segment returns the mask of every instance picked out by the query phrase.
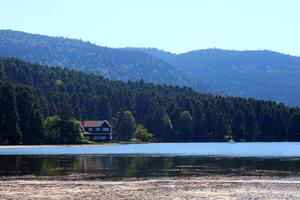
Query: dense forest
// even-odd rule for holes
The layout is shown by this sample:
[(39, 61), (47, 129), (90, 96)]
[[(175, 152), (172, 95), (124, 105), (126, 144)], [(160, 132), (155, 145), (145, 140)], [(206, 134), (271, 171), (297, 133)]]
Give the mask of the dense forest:
[(45, 143), (50, 144), (65, 143), (81, 143), (82, 136), (79, 122), (73, 119), (72, 116), (68, 116), (68, 109), (61, 108), (62, 112), (55, 116), (47, 117), (44, 122), (40, 110), (40, 108), (37, 101), (38, 99), (37, 95), (31, 87), (23, 85), (15, 86), (8, 81), (0, 82), (0, 144), (41, 144)]
[(265, 100), (271, 100), (293, 106), (300, 106), (300, 58), (295, 56), (286, 55), (270, 51), (237, 51), (214, 49), (198, 50), (180, 54), (175, 54), (151, 48), (130, 48), (120, 49), (98, 46), (89, 42), (59, 37), (52, 37), (15, 31), (5, 30), (0, 30), (0, 56), (9, 57), (14, 57), (34, 63), (45, 64), (51, 66), (59, 66), (96, 74), (114, 80), (121, 80), (125, 81), (129, 80), (136, 81), (142, 79), (146, 82), (161, 84), (167, 84), (190, 87), (197, 91), (230, 96), (249, 97)]
[[(114, 128), (113, 138), (120, 140), (130, 140), (137, 126), (140, 133), (145, 128), (151, 132), (155, 141), (174, 142), (179, 141), (183, 142), (194, 141), (225, 141), (229, 140), (240, 141), (300, 141), (300, 109), (287, 107), (270, 101), (262, 101), (251, 99), (232, 97), (224, 97), (197, 93), (190, 88), (146, 83), (142, 80), (135, 82), (110, 81), (100, 76), (62, 68), (42, 66), (25, 62), (12, 58), (0, 58), (1, 99), (0, 116), (1, 121), (0, 126), (1, 138), (11, 136), (8, 143), (19, 143), (22, 132), (29, 129), (21, 126), (30, 126), (31, 131), (36, 125), (42, 133), (44, 128), (51, 133), (56, 133), (56, 127), (74, 128), (77, 122), (71, 120), (92, 119), (107, 119), (111, 121)], [(30, 115), (35, 123), (27, 125), (22, 120), (24, 99), (29, 99), (27, 105), (32, 111)], [(66, 142), (76, 142), (79, 132), (72, 140)], [(38, 131), (34, 137), (38, 140), (34, 143), (39, 143)], [(40, 127), (41, 121), (46, 121), (44, 127)], [(53, 139), (48, 137), (49, 143), (53, 143)], [(60, 138), (60, 142), (64, 143), (66, 141)], [(53, 125), (48, 128), (47, 124)]]
[[(129, 80), (136, 81), (142, 79), (146, 82), (158, 83), (159, 84), (188, 85), (189, 80), (183, 77), (181, 72), (177, 72), (170, 64), (145, 53), (129, 51), (122, 49), (111, 48), (98, 46), (89, 42), (85, 42), (81, 40), (71, 39), (60, 37), (52, 37), (15, 31), (5, 30), (0, 30), (0, 56), (7, 57), (14, 57), (34, 63), (43, 64), (51, 66), (58, 66), (72, 69), (76, 69), (85, 72), (93, 73), (114, 80), (121, 80), (125, 81)], [(204, 91), (208, 91), (209, 87), (203, 84), (199, 84), (199, 90)]]
[(177, 71), (183, 73), (190, 81), (190, 86), (197, 89), (199, 85), (205, 84), (210, 86), (214, 91), (224, 95), (244, 97), (250, 97), (267, 100), (271, 100), (284, 103), (293, 106), (300, 106), (300, 57), (286, 55), (270, 51), (237, 51), (214, 49), (198, 50), (180, 54), (174, 54), (151, 48), (127, 48), (127, 50), (143, 52), (162, 60), (173, 66)]

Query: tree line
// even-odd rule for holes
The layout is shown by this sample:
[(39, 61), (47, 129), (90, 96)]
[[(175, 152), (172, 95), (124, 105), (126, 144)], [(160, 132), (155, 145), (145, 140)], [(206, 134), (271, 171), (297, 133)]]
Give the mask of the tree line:
[[(225, 97), (198, 93), (189, 88), (165, 85), (158, 85), (147, 83), (143, 81), (132, 82), (110, 81), (100, 76), (56, 67), (52, 68), (28, 63), (12, 58), (0, 58), (0, 80), (7, 80), (18, 87), (29, 87), (33, 94), (32, 96), (34, 110), (38, 110), (42, 120), (50, 116), (59, 116), (68, 115), (67, 119), (85, 120), (90, 119), (109, 119), (113, 124), (113, 135), (115, 139), (127, 141), (131, 139), (139, 124), (152, 133), (155, 141), (162, 142), (216, 141), (234, 140), (239, 141), (300, 141), (300, 109), (288, 107), (280, 103), (235, 97)], [(11, 109), (6, 108), (6, 112)]]
[(14, 86), (13, 84), (7, 81), (3, 82), (0, 81), (0, 144), (46, 144), (69, 143), (80, 143), (82, 136), (79, 122), (70, 118), (64, 118), (66, 115), (47, 117), (44, 122), (37, 101), (37, 95), (31, 87), (23, 85)]

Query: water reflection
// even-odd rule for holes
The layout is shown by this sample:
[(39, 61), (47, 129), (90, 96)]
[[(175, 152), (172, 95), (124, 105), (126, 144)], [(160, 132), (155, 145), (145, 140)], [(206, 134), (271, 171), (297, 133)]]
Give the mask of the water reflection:
[(78, 174), (82, 178), (112, 178), (135, 177), (179, 176), (191, 176), (214, 175), (225, 174), (230, 176), (235, 175), (300, 175), (300, 159), (280, 159), (234, 158), (201, 157), (197, 156), (186, 156), (164, 157), (159, 156), (155, 157), (147, 156), (0, 156), (0, 176), (19, 176), (23, 175), (46, 176), (61, 176)]

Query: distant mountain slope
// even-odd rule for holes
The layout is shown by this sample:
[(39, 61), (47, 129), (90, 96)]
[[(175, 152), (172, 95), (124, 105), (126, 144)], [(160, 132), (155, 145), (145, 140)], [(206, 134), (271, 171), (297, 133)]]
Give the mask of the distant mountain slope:
[[(109, 48), (97, 46), (88, 42), (84, 42), (80, 40), (68, 39), (61, 37), (52, 37), (15, 31), (5, 30), (0, 30), (0, 56), (15, 57), (28, 61), (55, 66), (63, 66), (65, 67), (93, 73), (115, 80), (138, 80), (142, 79), (147, 82), (171, 84), (176, 85), (189, 85), (188, 81), (169, 64), (161, 60), (142, 52), (135, 52), (119, 49)], [(206, 88), (202, 86), (203, 92)]]
[(142, 51), (165, 61), (175, 66), (177, 70), (182, 72), (186, 77), (194, 81), (191, 86), (196, 87), (199, 80), (211, 86), (217, 91), (222, 91), (222, 94), (245, 97), (252, 97), (262, 99), (268, 99), (285, 103), (289, 105), (295, 105), (300, 106), (300, 57), (296, 57), (282, 54), (270, 51), (235, 51), (212, 49), (193, 51), (182, 54), (173, 54), (155, 49), (136, 48), (135, 51)]
[(20, 58), (27, 61), (56, 66), (60, 66), (97, 74), (115, 80), (136, 80), (143, 79), (147, 82), (162, 84), (162, 83), (182, 86), (183, 85), (189, 86), (198, 91), (205, 92), (211, 92), (233, 96), (250, 97), (281, 102), (294, 106), (300, 106), (300, 58), (269, 51), (231, 51), (215, 49), (211, 49), (187, 52), (183, 54), (175, 54), (155, 49), (139, 48), (132, 48), (118, 49), (102, 47), (87, 42), (59, 37), (51, 37), (14, 31), (2, 30), (0, 33), (0, 56), (10, 56)]

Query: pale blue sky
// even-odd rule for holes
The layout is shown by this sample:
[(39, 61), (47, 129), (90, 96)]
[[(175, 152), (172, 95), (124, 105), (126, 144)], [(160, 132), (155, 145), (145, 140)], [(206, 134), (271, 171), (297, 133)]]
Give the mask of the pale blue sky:
[(155, 47), (176, 53), (205, 48), (216, 48), (243, 50), (248, 49), (268, 49), (300, 56), (300, 0), (294, 0), (0, 0), (0, 29), (11, 29), (34, 33), (88, 40), (99, 45), (113, 47)]

